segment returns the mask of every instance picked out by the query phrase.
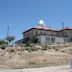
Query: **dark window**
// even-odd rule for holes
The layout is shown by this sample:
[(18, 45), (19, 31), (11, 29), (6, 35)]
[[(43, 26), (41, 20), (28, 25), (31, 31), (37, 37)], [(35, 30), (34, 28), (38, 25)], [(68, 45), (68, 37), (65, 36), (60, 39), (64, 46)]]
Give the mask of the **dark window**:
[(37, 30), (36, 32), (36, 36), (38, 34)]
[(30, 37), (32, 35), (31, 31), (30, 33)]
[(42, 35), (42, 32), (41, 33)]
[(46, 37), (46, 42), (50, 42), (50, 37)]
[(55, 38), (51, 38), (52, 43), (54, 43), (55, 42)]
[(54, 35), (52, 32), (51, 35)]
[(33, 36), (33, 32), (32, 30), (32, 34)]
[(27, 36), (29, 36), (29, 33), (27, 33)]
[(45, 32), (44, 33), (45, 35)]

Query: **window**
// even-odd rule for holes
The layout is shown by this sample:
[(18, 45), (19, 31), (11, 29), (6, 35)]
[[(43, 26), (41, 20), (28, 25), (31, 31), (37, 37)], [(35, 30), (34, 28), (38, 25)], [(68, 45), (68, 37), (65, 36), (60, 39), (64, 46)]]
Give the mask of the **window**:
[(33, 32), (32, 30), (32, 34), (33, 36)]
[(45, 32), (44, 33), (45, 35)]
[(51, 33), (51, 35), (54, 35), (54, 33)]
[(36, 32), (36, 36), (38, 34), (37, 30)]
[(42, 33), (43, 32), (39, 33), (42, 34)]
[(54, 43), (55, 42), (55, 38), (51, 38), (52, 43)]
[(50, 37), (46, 37), (46, 42), (50, 42)]

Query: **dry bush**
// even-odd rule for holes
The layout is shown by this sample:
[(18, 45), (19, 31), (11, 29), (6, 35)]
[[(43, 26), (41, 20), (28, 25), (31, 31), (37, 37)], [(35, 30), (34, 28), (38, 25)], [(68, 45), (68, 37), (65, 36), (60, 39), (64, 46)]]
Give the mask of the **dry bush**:
[(10, 53), (14, 52), (14, 49), (10, 48), (11, 49), (7, 49), (7, 52), (11, 52)]
[(17, 51), (16, 48), (17, 47), (7, 47), (6, 51), (10, 53), (13, 53)]
[(41, 49), (39, 48), (34, 47), (30, 48), (32, 51), (37, 51)]
[(30, 59), (29, 60), (29, 64), (34, 64), (38, 63), (45, 62), (48, 60), (48, 57), (44, 56), (40, 56), (38, 57), (34, 57)]
[(6, 49), (7, 45), (4, 44), (0, 46), (1, 49)]
[(21, 51), (25, 51), (25, 48), (23, 47), (17, 47), (17, 50), (23, 52)]
[(47, 50), (52, 48), (51, 47), (51, 46), (47, 46)]
[(32, 43), (28, 46), (33, 47), (35, 45)]

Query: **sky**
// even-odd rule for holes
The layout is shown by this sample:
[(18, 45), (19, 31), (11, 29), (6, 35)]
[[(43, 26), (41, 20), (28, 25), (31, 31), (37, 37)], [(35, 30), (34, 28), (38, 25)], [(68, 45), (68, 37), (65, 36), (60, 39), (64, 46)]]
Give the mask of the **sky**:
[(16, 41), (17, 40), (22, 38), (22, 32), (32, 27), (37, 26), (35, 25), (39, 22), (38, 21), (42, 19), (44, 21), (45, 21), (47, 27), (52, 27), (50, 28), (58, 29), (62, 28), (62, 23), (64, 22), (65, 27), (67, 27), (67, 26), (72, 28), (72, 0), (0, 0), (0, 39), (4, 39), (7, 35), (7, 28), (9, 25), (9, 35), (17, 36), (16, 37)]

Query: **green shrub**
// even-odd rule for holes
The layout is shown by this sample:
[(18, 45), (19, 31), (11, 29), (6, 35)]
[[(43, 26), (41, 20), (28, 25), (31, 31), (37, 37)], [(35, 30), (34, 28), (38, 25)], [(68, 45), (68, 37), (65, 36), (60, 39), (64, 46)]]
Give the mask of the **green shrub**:
[(0, 46), (1, 49), (6, 49), (6, 44), (5, 46), (4, 44)]
[(37, 43), (38, 41), (38, 39), (34, 37), (31, 39), (32, 43)]
[(5, 44), (9, 44), (4, 40), (0, 40), (0, 45)]
[(28, 43), (30, 40), (30, 38), (28, 37), (24, 39), (22, 43)]

